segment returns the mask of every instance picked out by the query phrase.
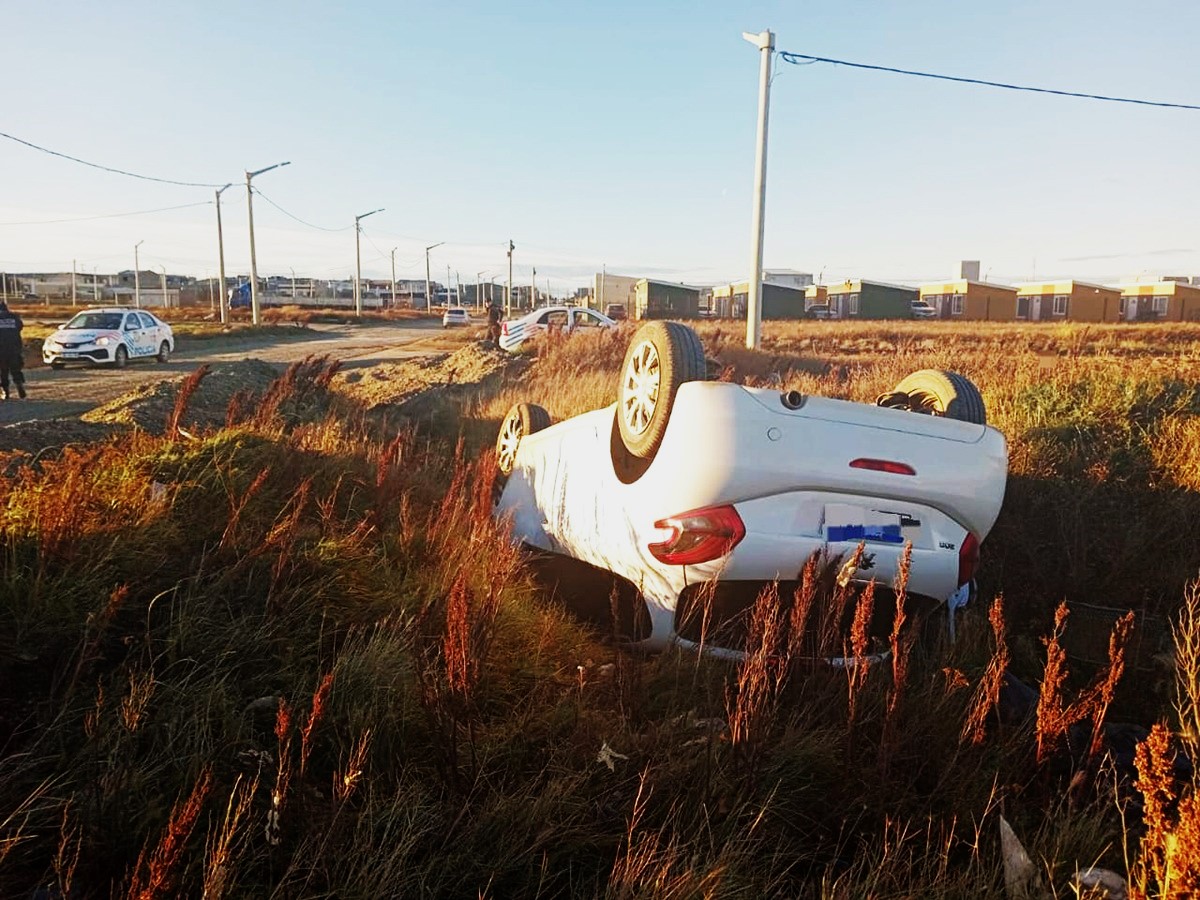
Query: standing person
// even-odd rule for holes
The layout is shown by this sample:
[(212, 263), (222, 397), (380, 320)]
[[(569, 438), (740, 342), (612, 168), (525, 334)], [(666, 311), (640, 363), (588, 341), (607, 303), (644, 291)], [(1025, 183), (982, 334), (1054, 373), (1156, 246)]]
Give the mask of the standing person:
[(10, 373), (20, 398), (26, 398), (25, 380), (23, 373), (23, 349), (21, 335), (23, 323), (20, 317), (9, 310), (5, 301), (0, 300), (0, 390), (4, 400), (9, 399)]
[(501, 331), (501, 324), (502, 312), (498, 303), (494, 299), (488, 309), (488, 335), (490, 340), (498, 347)]

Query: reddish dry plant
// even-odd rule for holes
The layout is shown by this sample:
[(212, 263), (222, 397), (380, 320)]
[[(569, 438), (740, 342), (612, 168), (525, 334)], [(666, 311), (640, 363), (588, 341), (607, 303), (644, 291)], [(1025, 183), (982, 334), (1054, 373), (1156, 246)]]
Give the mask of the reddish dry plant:
[(818, 590), (820, 555), (819, 551), (810, 555), (800, 573), (798, 586), (794, 593), (792, 606), (790, 612), (788, 634), (788, 654), (793, 661), (805, 657), (805, 641)]
[(1108, 665), (1095, 682), (1077, 701), (1080, 717), (1091, 716), (1092, 738), (1089, 748), (1089, 759), (1094, 759), (1100, 752), (1103, 746), (1103, 723), (1114, 697), (1116, 687), (1124, 673), (1126, 652), (1134, 627), (1134, 612), (1129, 611), (1115, 623), (1109, 640)]
[(180, 429), (191, 398), (205, 377), (209, 374), (210, 368), (209, 364), (203, 364), (185, 378), (180, 384), (172, 410), (168, 418), (166, 430), (166, 437), (171, 441), (177, 440), (180, 435)]
[(291, 779), (291, 733), (292, 717), (290, 709), (285, 698), (280, 697), (276, 718), (275, 733), (277, 740), (277, 767), (275, 783), (271, 796), (272, 806), (268, 814), (266, 837), (269, 844), (278, 845), (280, 841), (281, 817)]
[(843, 631), (847, 611), (854, 598), (854, 576), (860, 568), (865, 552), (865, 543), (860, 542), (853, 553), (839, 566), (836, 558), (829, 563), (825, 575), (829, 576), (835, 567), (836, 571), (832, 600), (824, 612), (818, 649), (818, 656), (833, 655), (844, 646)]
[(889, 698), (888, 709), (889, 717), (894, 712), (907, 681), (907, 668), (911, 647), (911, 640), (901, 638), (906, 621), (907, 589), (911, 571), (912, 543), (907, 541), (898, 563), (896, 577), (893, 584), (895, 597), (895, 613), (889, 641), (892, 658), (892, 691)]
[(253, 396), (251, 391), (243, 388), (235, 391), (232, 395), (226, 408), (225, 423), (225, 429), (232, 429), (246, 420), (246, 410), (252, 404)]
[(969, 740), (973, 745), (980, 745), (986, 737), (986, 727), (989, 713), (998, 706), (1000, 692), (1010, 659), (1006, 636), (1006, 629), (1002, 596), (996, 596), (990, 606), (988, 616), (995, 637), (995, 648), (984, 674), (971, 701), (959, 741)]
[(173, 808), (166, 827), (154, 851), (148, 854), (146, 846), (139, 855), (130, 884), (128, 896), (137, 900), (152, 900), (175, 895), (177, 871), (185, 845), (191, 834), (204, 802), (212, 788), (212, 774), (210, 769), (204, 768), (186, 800)]
[(324, 716), (327, 702), (334, 678), (333, 672), (329, 672), (321, 680), (313, 695), (310, 713), (301, 731), (301, 746), (299, 768), (299, 775), (303, 776), (311, 751), (311, 736), (314, 730)]
[[(84, 674), (90, 671), (101, 655), (100, 649), (108, 629), (127, 600), (129, 593), (129, 585), (119, 585), (111, 592), (103, 610), (98, 614), (89, 614), (88, 619), (88, 632), (71, 676), (64, 690), (65, 696), (70, 696)], [(103, 690), (100, 686), (96, 707), (97, 721), (103, 700)]]
[(846, 666), (848, 698), (848, 724), (852, 733), (856, 720), (858, 699), (871, 666), (867, 659), (871, 648), (869, 631), (874, 609), (875, 582), (873, 578), (862, 591), (855, 609), (855, 613), (851, 628), (849, 650), (845, 655), (851, 657)]
[[(1200, 810), (1194, 790), (1180, 800), (1176, 792), (1170, 734), (1165, 725), (1158, 723), (1153, 726), (1147, 739), (1138, 745), (1135, 752), (1135, 763), (1138, 773), (1134, 786), (1142, 794), (1144, 834), (1140, 842), (1138, 856), (1131, 874), (1132, 897), (1193, 897), (1200, 888)], [(1175, 817), (1170, 811), (1179, 801)]]
[(726, 704), (731, 744), (750, 764), (751, 771), (774, 721), (779, 699), (786, 677), (788, 666), (783, 631), (784, 621), (779, 602), (777, 585), (771, 583), (760, 592), (753, 609), (745, 653), (738, 671), (736, 696), (726, 689)]
[(464, 705), (469, 703), (475, 675), (475, 662), (472, 657), (471, 624), (471, 592), (466, 582), (465, 575), (460, 573), (453, 585), (447, 599), (446, 608), (446, 620), (442, 648), (447, 686), (452, 694)]
[(1039, 765), (1043, 763), (1057, 750), (1071, 723), (1065, 713), (1063, 702), (1063, 687), (1068, 675), (1066, 654), (1061, 641), (1069, 611), (1064, 600), (1056, 610), (1054, 628), (1049, 638), (1043, 638), (1047, 654), (1037, 707), (1037, 745), (1036, 758)]
[(219, 545), (222, 550), (234, 541), (242, 515), (247, 506), (252, 500), (263, 488), (271, 473), (271, 467), (268, 466), (259, 471), (245, 492), (238, 495), (230, 492), (228, 497), (230, 509), (228, 520)]

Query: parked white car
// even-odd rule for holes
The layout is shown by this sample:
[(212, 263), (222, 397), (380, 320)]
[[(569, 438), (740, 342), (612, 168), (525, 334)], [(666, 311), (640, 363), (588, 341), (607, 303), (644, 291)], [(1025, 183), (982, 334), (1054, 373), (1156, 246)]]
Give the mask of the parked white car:
[(168, 362), (175, 345), (171, 326), (147, 311), (112, 307), (84, 309), (44, 340), (42, 351), (43, 361), (56, 370), (69, 363), (96, 365), (111, 364), (120, 369), (132, 359), (155, 359), (162, 364)]
[(677, 322), (653, 322), (636, 332), (624, 361), (616, 404), (553, 424), (542, 408), (518, 403), (504, 420), (497, 442), (497, 463), (503, 480), (494, 514), (511, 519), (514, 539), (527, 547), (583, 562), (615, 574), (638, 589), (649, 614), (649, 629), (635, 636), (649, 646), (722, 646), (720, 626), (744, 613), (765, 582), (792, 582), (812, 553), (851, 556), (861, 541), (870, 560), (853, 574), (854, 581), (890, 585), (907, 542), (913, 544), (908, 592), (942, 602), (964, 600), (979, 560), (979, 547), (997, 519), (1005, 491), (1008, 455), (1004, 436), (985, 424), (984, 404), (975, 386), (958, 374), (926, 369), (906, 377), (875, 406), (705, 380), (705, 357), (697, 334)]
[(933, 318), (937, 316), (937, 311), (932, 305), (925, 301), (920, 299), (911, 301), (911, 309), (914, 318)]
[(468, 326), (472, 324), (468, 311), (462, 307), (449, 307), (444, 313), (442, 319), (442, 327), (447, 328), (457, 326)]
[(579, 329), (606, 328), (617, 328), (616, 321), (592, 309), (581, 307), (555, 306), (537, 309), (524, 316), (501, 323), (500, 347), (511, 352), (516, 352), (525, 341), (536, 335), (554, 331), (571, 333)]

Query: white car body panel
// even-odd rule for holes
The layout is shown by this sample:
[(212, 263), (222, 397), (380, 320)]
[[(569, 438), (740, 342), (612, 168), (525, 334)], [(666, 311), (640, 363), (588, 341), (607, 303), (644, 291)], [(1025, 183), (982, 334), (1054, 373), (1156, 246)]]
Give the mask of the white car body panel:
[[(643, 591), (653, 621), (649, 644), (660, 646), (676, 639), (674, 614), (682, 590), (705, 579), (765, 581), (794, 578), (813, 551), (850, 555), (863, 539), (874, 566), (858, 571), (855, 580), (891, 584), (905, 542), (914, 544), (909, 592), (944, 601), (958, 592), (958, 550), (970, 529), (981, 542), (996, 520), (1004, 494), (1008, 454), (1003, 435), (990, 427), (819, 397), (808, 397), (798, 410), (784, 408), (778, 392), (716, 382), (691, 382), (680, 386), (662, 443), (647, 471), (631, 484), (622, 483), (614, 469), (611, 446), (615, 407), (585, 413), (523, 438), (517, 450), (515, 467), (500, 496), (496, 514), (512, 518), (513, 540), (591, 563), (628, 579)], [(647, 545), (663, 538), (654, 522), (691, 510), (732, 503), (745, 525), (746, 536), (727, 556), (699, 565), (667, 565), (654, 558)], [(914, 476), (849, 467), (858, 458), (884, 459), (912, 465)]]

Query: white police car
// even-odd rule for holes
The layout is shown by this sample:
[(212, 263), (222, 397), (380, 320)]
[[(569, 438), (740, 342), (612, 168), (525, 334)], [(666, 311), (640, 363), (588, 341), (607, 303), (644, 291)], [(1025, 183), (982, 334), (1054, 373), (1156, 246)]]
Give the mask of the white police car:
[(161, 363), (167, 362), (174, 349), (173, 333), (170, 326), (147, 311), (113, 307), (84, 309), (44, 340), (42, 351), (43, 361), (56, 370), (69, 363), (93, 365), (111, 364), (118, 368), (124, 367), (130, 359), (155, 359)]
[(554, 306), (536, 309), (522, 317), (502, 323), (499, 344), (501, 348), (510, 352), (518, 352), (525, 341), (539, 334), (554, 333), (570, 334), (580, 330), (599, 329), (609, 329), (617, 327), (616, 321), (594, 310), (582, 307)]

